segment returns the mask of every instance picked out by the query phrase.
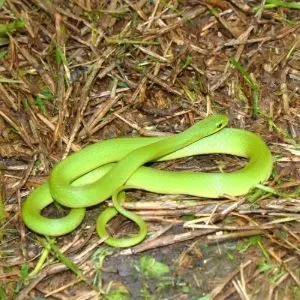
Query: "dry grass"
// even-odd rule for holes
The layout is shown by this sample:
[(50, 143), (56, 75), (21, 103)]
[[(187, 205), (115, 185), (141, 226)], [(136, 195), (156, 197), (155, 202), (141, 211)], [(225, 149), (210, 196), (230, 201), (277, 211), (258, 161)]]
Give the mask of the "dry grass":
[[(197, 0), (177, 1), (116, 0), (108, 1), (78, 0), (67, 1), (17, 0), (5, 0), (0, 10), (0, 23), (13, 25), (0, 33), (0, 177), (1, 181), (0, 218), (0, 299), (26, 299), (47, 295), (48, 299), (96, 299), (110, 295), (111, 290), (129, 290), (132, 299), (160, 299), (155, 285), (148, 289), (148, 283), (127, 275), (123, 277), (118, 265), (113, 265), (119, 275), (110, 270), (110, 265), (95, 263), (94, 253), (101, 243), (94, 232), (94, 217), (99, 211), (89, 211), (90, 217), (77, 231), (56, 241), (65, 258), (61, 258), (56, 254), (49, 256), (46, 264), (35, 276), (27, 277), (37, 262), (45, 241), (25, 228), (20, 217), (20, 207), (30, 190), (44, 181), (55, 163), (88, 144), (112, 137), (138, 135), (153, 136), (184, 130), (198, 120), (216, 112), (230, 115), (230, 126), (250, 130), (263, 137), (270, 147), (274, 158), (274, 170), (267, 187), (239, 199), (231, 198), (221, 201), (200, 201), (182, 196), (179, 201), (171, 197), (134, 193), (136, 199), (144, 197), (146, 201), (128, 202), (126, 207), (136, 209), (148, 223), (155, 237), (132, 249), (123, 251), (122, 264), (130, 268), (130, 261), (139, 252), (145, 251), (161, 260), (158, 248), (175, 260), (174, 274), (183, 276), (189, 268), (193, 269), (193, 281), (185, 282), (185, 291), (177, 284), (163, 295), (168, 299), (197, 299), (206, 293), (217, 299), (295, 299), (300, 296), (300, 229), (299, 170), (300, 62), (300, 9), (279, 7), (254, 12), (253, 8), (266, 1)], [(209, 278), (204, 274), (205, 285), (197, 279), (199, 268), (194, 262), (204, 260), (199, 245), (225, 245), (235, 240), (235, 254), (239, 259), (227, 276), (220, 276), (218, 269)], [(168, 168), (208, 170), (224, 164), (229, 170), (242, 162), (238, 159), (212, 155), (208, 161), (188, 159), (164, 164)], [(190, 214), (203, 219), (206, 226), (184, 221)], [(66, 257), (75, 265), (67, 264)], [(140, 285), (129, 288), (138, 281)]]

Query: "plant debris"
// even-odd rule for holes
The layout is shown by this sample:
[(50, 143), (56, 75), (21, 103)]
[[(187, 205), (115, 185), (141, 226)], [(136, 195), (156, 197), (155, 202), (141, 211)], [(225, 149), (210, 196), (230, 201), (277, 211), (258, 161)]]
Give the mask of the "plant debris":
[[(67, 1), (17, 0), (0, 0), (0, 299), (81, 299), (300, 299), (300, 187), (299, 127), (300, 113), (300, 5), (293, 1), (196, 0), (180, 1), (113, 0), (109, 1), (77, 0)], [(159, 195), (138, 191), (128, 193), (131, 199), (123, 205), (140, 215), (148, 223), (149, 235), (142, 244), (127, 250), (108, 249), (96, 235), (94, 223), (104, 204), (89, 210), (83, 224), (71, 234), (47, 241), (24, 227), (20, 215), (21, 205), (30, 191), (46, 180), (52, 167), (69, 154), (97, 141), (122, 136), (159, 136), (180, 132), (213, 113), (222, 113), (230, 116), (230, 127), (244, 128), (261, 136), (270, 147), (275, 162), (270, 180), (241, 198), (225, 197), (221, 200), (203, 199), (181, 195)], [(154, 167), (176, 170), (216, 172), (220, 170), (231, 171), (244, 165), (243, 159), (222, 155), (209, 155), (154, 164)], [(115, 235), (129, 234), (136, 229), (121, 217), (116, 217), (108, 228)], [(44, 214), (63, 214), (64, 210), (51, 207)], [(141, 266), (146, 277), (139, 274), (136, 266)]]

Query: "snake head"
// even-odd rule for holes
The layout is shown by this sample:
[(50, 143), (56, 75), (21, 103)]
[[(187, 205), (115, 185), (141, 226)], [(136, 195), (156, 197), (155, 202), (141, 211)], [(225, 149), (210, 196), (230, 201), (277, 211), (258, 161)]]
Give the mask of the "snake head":
[(202, 127), (204, 124), (204, 128), (206, 128), (209, 133), (212, 134), (219, 131), (223, 128), (228, 124), (229, 119), (226, 115), (216, 114), (211, 116), (201, 121)]

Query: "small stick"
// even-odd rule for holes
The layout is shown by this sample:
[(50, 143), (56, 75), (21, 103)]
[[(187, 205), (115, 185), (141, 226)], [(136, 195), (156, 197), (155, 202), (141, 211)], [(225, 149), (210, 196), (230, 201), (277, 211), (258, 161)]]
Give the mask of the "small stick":
[(14, 192), (21, 189), (27, 181), (29, 177), (34, 166), (35, 161), (36, 159), (36, 155), (34, 155), (34, 157), (28, 166), (26, 172), (25, 170), (25, 174), (22, 177), (20, 181), (10, 188), (12, 188), (12, 189), (11, 193), (15, 193)]
[(0, 91), (2, 95), (1, 99), (5, 102), (7, 106), (13, 108), (14, 111), (17, 111), (18, 109), (18, 108), (15, 102), (14, 101), (14, 100), (8, 93), (2, 84), (0, 82)]
[(18, 221), (20, 226), (19, 227), (20, 234), (21, 240), (21, 248), (23, 256), (27, 256), (26, 250), (27, 248), (27, 241), (25, 237), (25, 233), (24, 224), (22, 221), (21, 216), (21, 200), (20, 189), (17, 190), (18, 209)]
[(123, 1), (134, 10), (137, 12), (137, 13), (141, 18), (142, 19), (145, 21), (149, 20), (148, 19), (144, 12), (140, 9), (141, 8), (131, 2), (130, 0), (125, 0)]
[(193, 238), (198, 237), (216, 232), (217, 230), (213, 229), (213, 230), (209, 229), (211, 230), (196, 230), (180, 234), (175, 235), (171, 234), (167, 236), (158, 238), (154, 240), (146, 241), (144, 243), (129, 249), (124, 250), (119, 253), (122, 255), (130, 255), (142, 252), (148, 250), (173, 244), (193, 239)]
[[(263, 232), (265, 231), (253, 229), (255, 230), (248, 230), (240, 232), (234, 233), (230, 233), (228, 234), (208, 236), (207, 239), (210, 241), (214, 240), (215, 241), (219, 241), (235, 239), (247, 237), (257, 235), (261, 235), (266, 234)], [(218, 231), (220, 230), (215, 230)]]
[(113, 113), (115, 116), (124, 122), (132, 128), (138, 131), (140, 135), (145, 136), (164, 136), (168, 135), (167, 133), (163, 132), (153, 131), (147, 130), (143, 128), (142, 128), (135, 123), (124, 118), (120, 115), (116, 113)]
[[(42, 114), (36, 113), (36, 114), (41, 121), (49, 128), (53, 131), (55, 130), (55, 125), (53, 124), (44, 116)], [(82, 148), (80, 146), (74, 143), (72, 143), (71, 146), (72, 151), (78, 151)], [(62, 136), (62, 139), (65, 144), (69, 143), (68, 142), (68, 140), (66, 136)]]
[(222, 230), (229, 231), (238, 231), (251, 230), (255, 230), (259, 228), (261, 230), (266, 230), (276, 228), (276, 226), (274, 225), (268, 225), (250, 226), (238, 226), (220, 225), (221, 226), (216, 225), (188, 224), (184, 224), (183, 228), (202, 229), (216, 229), (222, 231)]
[[(6, 216), (4, 200), (5, 200), (4, 186), (1, 183), (0, 186), (0, 241), (2, 241), (4, 234), (4, 225), (6, 221)], [(2, 175), (0, 171), (0, 179), (2, 179)]]
[(229, 214), (235, 210), (239, 207), (246, 202), (247, 198), (243, 198), (240, 200), (238, 202), (236, 198), (234, 198), (231, 197), (229, 198), (237, 202), (234, 203), (230, 206), (226, 208), (222, 211), (219, 213), (218, 213), (211, 218), (211, 223), (216, 223), (218, 221), (222, 220)]
[[(242, 270), (239, 268), (232, 272), (224, 279), (222, 283), (215, 287), (210, 293), (211, 297), (214, 299), (217, 295), (221, 293), (221, 292), (228, 283)], [(245, 268), (251, 264), (255, 263), (251, 260), (249, 260), (245, 262), (240, 265), (244, 267), (242, 268)]]
[(233, 286), (234, 284), (235, 289), (241, 298), (243, 300), (250, 300), (249, 296), (246, 293), (246, 292), (243, 287), (240, 281), (238, 279), (237, 281), (233, 280), (232, 279)]
[(144, 72), (143, 74), (152, 81), (154, 82), (163, 88), (167, 91), (171, 93), (179, 96), (183, 96), (183, 93), (180, 91), (171, 87), (161, 79), (153, 74)]
[(264, 43), (268, 41), (272, 41), (282, 39), (287, 35), (288, 35), (296, 31), (300, 26), (300, 25), (297, 25), (279, 34), (274, 34), (271, 36), (261, 37), (257, 38), (249, 39), (245, 41), (241, 41), (235, 40), (225, 43), (224, 46), (233, 46), (237, 45), (246, 44), (260, 43), (260, 42)]
[(271, 249), (267, 249), (268, 253), (280, 264), (284, 267), (284, 268), (289, 274), (298, 286), (299, 288), (300, 286), (300, 281), (294, 273), (287, 264), (284, 261), (283, 262), (281, 258), (277, 256), (275, 252)]

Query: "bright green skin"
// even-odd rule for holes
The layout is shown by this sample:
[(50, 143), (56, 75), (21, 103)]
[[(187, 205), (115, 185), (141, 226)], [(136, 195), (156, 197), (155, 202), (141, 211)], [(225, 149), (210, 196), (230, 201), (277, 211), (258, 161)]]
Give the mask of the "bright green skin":
[[(226, 194), (236, 196), (245, 194), (258, 183), (266, 181), (269, 177), (272, 169), (272, 157), (268, 148), (261, 138), (250, 132), (237, 129), (222, 129), (228, 122), (227, 117), (220, 115), (214, 115), (194, 125), (182, 133), (168, 137), (150, 138), (121, 138), (104, 141), (89, 146), (63, 160), (53, 170), (48, 181), (31, 193), (23, 205), (22, 216), (25, 223), (30, 229), (41, 234), (52, 236), (62, 235), (70, 232), (80, 225), (85, 215), (85, 208), (102, 202), (112, 196), (114, 207), (106, 209), (99, 217), (97, 221), (97, 230), (100, 237), (107, 237), (106, 243), (115, 247), (129, 247), (141, 242), (145, 237), (147, 232), (146, 225), (140, 217), (124, 209), (120, 204), (124, 199), (122, 189), (135, 188), (163, 194), (187, 194), (201, 197), (220, 198)], [(173, 172), (159, 170), (143, 166), (146, 162), (173, 159), (194, 155), (211, 153), (223, 153), (248, 158), (249, 162), (243, 169), (229, 173)], [(129, 238), (115, 239), (109, 236), (105, 229), (106, 225), (118, 212), (135, 222), (139, 227), (139, 233)], [(41, 210), (54, 201), (53, 199), (63, 205), (72, 208), (67, 216), (59, 219), (52, 219), (41, 216)]]

